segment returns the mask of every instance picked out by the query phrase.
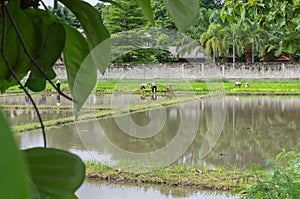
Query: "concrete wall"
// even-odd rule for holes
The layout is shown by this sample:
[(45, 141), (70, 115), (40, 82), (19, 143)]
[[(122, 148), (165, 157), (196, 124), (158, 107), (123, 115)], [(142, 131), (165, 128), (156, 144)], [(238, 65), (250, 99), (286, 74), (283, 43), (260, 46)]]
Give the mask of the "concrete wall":
[[(285, 79), (300, 78), (300, 63), (267, 63), (238, 63), (234, 64), (230, 63), (224, 63), (215, 65), (202, 63), (190, 64), (192, 63), (176, 63), (154, 64), (113, 64), (108, 67), (104, 75), (98, 74), (98, 79), (122, 78), (131, 79), (197, 79), (218, 78), (239, 79), (237, 78), (246, 79), (260, 79), (275, 78), (279, 79), (283, 78)], [(66, 79), (67, 75), (63, 65), (56, 65), (55, 70), (59, 79)]]

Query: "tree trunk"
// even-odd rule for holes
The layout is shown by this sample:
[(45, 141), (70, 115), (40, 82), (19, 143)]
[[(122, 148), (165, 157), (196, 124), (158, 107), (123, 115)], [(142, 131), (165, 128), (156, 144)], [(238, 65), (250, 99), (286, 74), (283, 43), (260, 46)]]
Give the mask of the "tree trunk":
[(289, 62), (295, 61), (294, 60), (294, 54), (289, 54)]
[(250, 45), (245, 49), (246, 60), (247, 62), (251, 62), (251, 53), (252, 55), (251, 51), (252, 49)]
[(253, 41), (251, 46), (252, 58), (252, 63), (254, 63), (254, 41)]
[(216, 61), (215, 58), (216, 60), (215, 50), (213, 50), (213, 63), (214, 65)]
[(236, 51), (235, 46), (235, 36), (233, 36), (233, 63), (235, 63), (235, 53), (236, 55), (235, 49)]

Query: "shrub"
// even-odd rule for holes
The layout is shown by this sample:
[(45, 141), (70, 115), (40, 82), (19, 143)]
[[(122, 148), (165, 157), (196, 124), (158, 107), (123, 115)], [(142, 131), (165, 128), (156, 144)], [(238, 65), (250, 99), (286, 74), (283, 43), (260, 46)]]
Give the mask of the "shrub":
[(171, 62), (176, 61), (176, 58), (168, 51), (160, 49), (153, 49), (150, 48), (146, 49), (140, 49), (126, 52), (121, 56), (115, 60), (114, 59), (114, 63), (158, 63)]
[(300, 194), (300, 153), (294, 152), (293, 151), (287, 152), (283, 151), (276, 156), (276, 161), (273, 163), (267, 162), (261, 167), (257, 166), (253, 166), (253, 175), (241, 177), (246, 179), (254, 178), (255, 184), (248, 188), (243, 189), (241, 193), (244, 193), (241, 198), (246, 199), (252, 198), (263, 199), (294, 199), (299, 198)]

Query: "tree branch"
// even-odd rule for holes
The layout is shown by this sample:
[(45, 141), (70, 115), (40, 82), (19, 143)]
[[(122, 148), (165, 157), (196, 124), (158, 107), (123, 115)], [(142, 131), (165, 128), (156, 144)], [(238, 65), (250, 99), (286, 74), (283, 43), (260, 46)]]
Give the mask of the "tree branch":
[(6, 19), (5, 10), (6, 6), (4, 0), (1, 0), (2, 6), (2, 21), (3, 19), (2, 26), (2, 30), (1, 49), (1, 54), (4, 61), (11, 74), (17, 82), (22, 90), (23, 90), (30, 100), (37, 114), (42, 130), (44, 145), (45, 149), (47, 146), (46, 134), (44, 125), (39, 111), (32, 97), (27, 90), (22, 84), (17, 76), (15, 72), (9, 63), (5, 54), (4, 45), (5, 47), (5, 39), (6, 23)]
[(48, 10), (47, 5), (46, 7), (45, 3), (41, 0), (38, 1), (41, 2), (43, 7), (44, 7), (45, 10)]

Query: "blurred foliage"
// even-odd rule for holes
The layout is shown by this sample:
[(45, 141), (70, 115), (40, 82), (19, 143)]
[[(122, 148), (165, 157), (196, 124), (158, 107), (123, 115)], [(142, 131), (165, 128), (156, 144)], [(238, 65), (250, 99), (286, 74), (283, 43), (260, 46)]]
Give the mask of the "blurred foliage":
[(159, 49), (153, 49), (147, 48), (149, 49), (140, 49), (126, 52), (120, 57), (115, 60), (114, 59), (114, 63), (156, 63), (173, 62), (178, 60), (168, 51)]
[(243, 189), (241, 193), (243, 194), (241, 198), (246, 199), (254, 198), (261, 199), (295, 199), (299, 197), (300, 193), (300, 166), (300, 153), (293, 151), (286, 152), (284, 150), (276, 156), (276, 161), (274, 162), (265, 161), (262, 166), (253, 165), (252, 174), (247, 176), (241, 177), (247, 181), (253, 177), (256, 182), (256, 184), (249, 187), (250, 188)]

